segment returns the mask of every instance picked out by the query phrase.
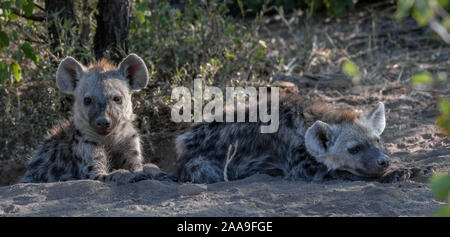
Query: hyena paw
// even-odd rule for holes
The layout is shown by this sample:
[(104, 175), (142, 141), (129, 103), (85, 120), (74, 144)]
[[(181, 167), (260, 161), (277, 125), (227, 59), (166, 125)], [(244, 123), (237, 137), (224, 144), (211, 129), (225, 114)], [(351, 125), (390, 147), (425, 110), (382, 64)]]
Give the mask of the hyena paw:
[(397, 169), (386, 174), (381, 177), (380, 182), (385, 183), (389, 183), (402, 182), (408, 180), (411, 176), (412, 173), (410, 169), (405, 169), (401, 168), (403, 169)]
[(150, 180), (167, 181), (178, 182), (178, 181), (177, 177), (171, 174), (166, 174), (168, 173), (161, 172), (161, 173), (155, 176), (156, 175), (142, 174), (144, 173), (136, 175), (133, 179), (130, 180), (130, 183), (134, 183), (145, 180)]
[(151, 180), (168, 181), (172, 181), (177, 182), (177, 180), (176, 176), (164, 172), (159, 169), (159, 167), (153, 164), (145, 164), (143, 169), (143, 173), (138, 174), (129, 182), (133, 183), (145, 180)]
[(411, 178), (422, 177), (428, 177), (435, 173), (436, 172), (436, 168), (432, 166), (425, 166), (427, 167), (419, 168), (411, 168)]
[(113, 172), (105, 176), (105, 182), (109, 182), (117, 184), (125, 184), (130, 182), (136, 175), (132, 173), (127, 170), (119, 169), (121, 170), (116, 170)]

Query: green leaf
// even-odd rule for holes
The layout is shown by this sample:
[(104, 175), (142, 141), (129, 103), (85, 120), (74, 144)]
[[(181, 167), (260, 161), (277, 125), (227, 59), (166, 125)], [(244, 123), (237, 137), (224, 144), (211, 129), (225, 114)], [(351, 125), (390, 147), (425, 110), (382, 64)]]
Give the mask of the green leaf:
[(231, 60), (235, 58), (236, 56), (236, 54), (230, 53), (230, 52), (227, 48), (225, 51), (225, 57), (227, 60)]
[(426, 6), (422, 8), (424, 9), (413, 8), (412, 15), (419, 25), (424, 26), (431, 20), (435, 17), (434, 11), (430, 8), (431, 7)]
[(21, 74), (21, 69), (20, 65), (16, 62), (12, 62), (10, 66), (12, 74), (13, 77), (16, 82), (20, 82), (22, 73)]
[(395, 13), (395, 16), (396, 20), (403, 20), (409, 13), (411, 9), (414, 4), (414, 0), (398, 0), (397, 3), (397, 9)]
[(450, 189), (450, 175), (441, 173), (439, 173), (434, 175), (431, 179), (431, 186), (432, 192), (435, 197), (440, 200), (444, 200), (448, 197)]
[(450, 204), (447, 204), (436, 213), (433, 215), (436, 217), (450, 217)]
[(5, 10), (9, 12), (11, 8), (11, 2), (7, 1), (9, 2), (5, 2), (1, 3), (0, 7), (1, 7), (4, 12)]
[(352, 61), (350, 60), (348, 60), (344, 62), (343, 67), (343, 71), (348, 75), (352, 77), (354, 77), (358, 75), (359, 73), (359, 69), (357, 65)]
[(8, 68), (6, 62), (1, 62), (0, 65), (0, 83), (4, 85), (4, 83), (5, 85), (8, 79)]
[(437, 119), (437, 125), (442, 129), (445, 134), (450, 135), (450, 101), (449, 101), (445, 99), (441, 99), (438, 103), (438, 106), (440, 113), (439, 117)]
[(245, 14), (245, 12), (243, 4), (241, 0), (237, 0), (238, 5), (240, 9), (242, 16), (246, 15)]
[(445, 9), (446, 7), (450, 5), (450, 0), (438, 0), (438, 4), (443, 8)]
[(11, 14), (11, 18), (12, 20), (16, 20), (20, 17), (19, 16), (13, 13)]
[(15, 6), (20, 9), (22, 8), (25, 1), (26, 0), (16, 0), (15, 2)]
[(416, 74), (411, 78), (411, 82), (414, 84), (419, 84), (417, 83), (425, 84), (431, 82), (432, 78), (432, 77), (431, 73), (427, 72), (425, 72)]
[(9, 40), (8, 36), (5, 32), (1, 31), (0, 32), (0, 48), (5, 49), (9, 46)]
[(142, 24), (145, 22), (145, 17), (143, 12), (142, 11), (138, 11), (137, 14), (137, 18), (139, 23)]
[(32, 14), (34, 6), (34, 4), (33, 0), (28, 0), (23, 4), (22, 8), (25, 14), (25, 16), (30, 17)]
[(449, 114), (450, 116), (450, 101), (447, 101), (443, 99), (440, 101), (439, 101), (438, 105), (439, 111), (443, 114)]
[(26, 57), (27, 57), (37, 63), (38, 61), (39, 63), (39, 59), (38, 55), (34, 54), (34, 50), (30, 44), (26, 42), (22, 45), (21, 50), (25, 53)]

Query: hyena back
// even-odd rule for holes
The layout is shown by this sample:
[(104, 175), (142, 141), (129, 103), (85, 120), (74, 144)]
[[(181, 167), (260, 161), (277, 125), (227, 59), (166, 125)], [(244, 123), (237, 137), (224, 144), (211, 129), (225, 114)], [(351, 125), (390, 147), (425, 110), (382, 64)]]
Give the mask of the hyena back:
[[(267, 174), (273, 176), (283, 176), (289, 179), (301, 179), (311, 181), (317, 181), (337, 177), (338, 173), (333, 171), (342, 171), (362, 177), (376, 177), (382, 175), (389, 166), (389, 158), (384, 152), (380, 137), (385, 127), (385, 112), (383, 103), (379, 103), (371, 110), (363, 115), (351, 110), (346, 110), (337, 112), (318, 105), (314, 112), (320, 114), (321, 119), (328, 122), (316, 121), (308, 128), (304, 114), (305, 110), (298, 104), (293, 106), (291, 102), (280, 104), (279, 130), (274, 133), (260, 133), (261, 122), (253, 123), (202, 123), (194, 126), (190, 130), (177, 138), (177, 150), (179, 155), (178, 170), (178, 180), (200, 183), (210, 183), (222, 181), (226, 178), (230, 180), (241, 179), (257, 173)], [(232, 160), (227, 163), (227, 158)]]
[(147, 86), (148, 72), (143, 59), (132, 53), (122, 61), (117, 67), (103, 60), (87, 68), (71, 57), (65, 58), (58, 67), (56, 79), (58, 87), (64, 94), (74, 95), (73, 118), (59, 124), (50, 131), (49, 135), (35, 153), (21, 182), (50, 182), (77, 179), (91, 179), (120, 182), (131, 179), (133, 174), (143, 170), (143, 160), (140, 137), (132, 122), (135, 117), (133, 113), (131, 98), (132, 91), (139, 90)]

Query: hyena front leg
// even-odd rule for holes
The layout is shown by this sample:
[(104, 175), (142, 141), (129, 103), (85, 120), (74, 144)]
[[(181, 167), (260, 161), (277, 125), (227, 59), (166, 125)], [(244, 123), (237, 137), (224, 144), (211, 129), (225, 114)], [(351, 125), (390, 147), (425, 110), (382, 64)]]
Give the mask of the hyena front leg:
[(91, 143), (89, 144), (84, 144), (82, 155), (84, 164), (85, 178), (107, 182), (112, 182), (120, 184), (129, 182), (133, 179), (135, 175), (126, 170), (121, 169), (108, 173), (109, 170), (107, 153), (103, 147), (99, 146), (95, 143)]
[(404, 181), (420, 177), (425, 177), (430, 175), (434, 173), (435, 171), (434, 167), (429, 166), (422, 168), (394, 168), (387, 172), (381, 177), (365, 177), (353, 174), (349, 172), (336, 170), (330, 172), (327, 176), (328, 179), (338, 179), (352, 181), (377, 181), (383, 183), (389, 183), (404, 182)]
[(210, 183), (219, 182), (224, 180), (223, 169), (218, 162), (214, 162), (202, 156), (198, 156), (190, 159), (181, 169), (178, 174), (178, 179), (183, 182), (204, 183)]
[(88, 143), (83, 144), (81, 151), (81, 155), (83, 163), (83, 168), (84, 178), (96, 180), (105, 181), (105, 178), (108, 173), (108, 168), (109, 170), (108, 163), (107, 153), (102, 146), (98, 146), (97, 144), (92, 142), (93, 143), (87, 144)]
[(121, 164), (119, 168), (128, 170), (134, 173), (141, 172), (143, 171), (143, 158), (140, 137), (136, 134), (135, 133), (125, 145), (124, 143), (124, 151), (122, 152), (121, 159), (122, 159), (120, 162)]
[(431, 166), (426, 166), (428, 167), (420, 168), (398, 168), (388, 172), (379, 179), (380, 182), (385, 183), (390, 183), (401, 182), (405, 181), (409, 179), (413, 179), (419, 177), (424, 177), (429, 176), (435, 172), (435, 168)]

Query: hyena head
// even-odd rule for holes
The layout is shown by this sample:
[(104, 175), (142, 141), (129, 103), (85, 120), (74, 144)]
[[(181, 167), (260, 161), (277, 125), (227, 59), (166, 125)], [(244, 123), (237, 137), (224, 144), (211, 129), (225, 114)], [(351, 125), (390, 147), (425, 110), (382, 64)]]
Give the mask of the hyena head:
[(382, 143), (380, 137), (385, 127), (385, 111), (384, 104), (379, 102), (375, 107), (366, 113), (358, 116), (351, 112), (338, 122), (329, 124), (321, 121), (316, 121), (307, 131), (305, 135), (305, 144), (308, 151), (313, 156), (319, 161), (323, 163), (331, 170), (345, 170), (357, 175), (363, 176), (374, 177), (384, 174), (389, 165), (389, 158), (384, 152), (384, 148)]
[(134, 54), (130, 54), (116, 67), (103, 60), (86, 68), (72, 57), (66, 57), (60, 64), (57, 71), (56, 79), (58, 87), (63, 93), (73, 95), (75, 100), (73, 112), (75, 125), (80, 129), (89, 134), (97, 136), (106, 136), (116, 129), (120, 123), (132, 121), (134, 117), (132, 109), (131, 94), (132, 90), (139, 90), (145, 87), (148, 81), (148, 72), (144, 61), (138, 56)]

